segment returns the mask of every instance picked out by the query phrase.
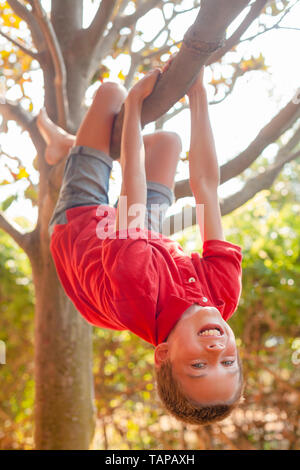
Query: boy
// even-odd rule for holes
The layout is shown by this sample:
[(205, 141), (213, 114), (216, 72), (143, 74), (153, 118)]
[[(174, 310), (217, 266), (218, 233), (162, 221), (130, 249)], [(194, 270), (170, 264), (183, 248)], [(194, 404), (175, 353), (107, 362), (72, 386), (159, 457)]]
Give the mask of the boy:
[[(158, 394), (168, 411), (178, 419), (191, 424), (204, 424), (224, 419), (240, 401), (243, 385), (241, 366), (233, 332), (226, 322), (236, 309), (241, 291), (241, 248), (224, 240), (217, 191), (219, 183), (219, 168), (208, 113), (207, 97), (203, 84), (203, 69), (188, 93), (191, 115), (191, 139), (189, 157), (191, 188), (197, 204), (204, 204), (204, 224), (199, 220), (203, 249), (202, 257), (197, 253), (186, 255), (179, 244), (161, 234), (165, 212), (174, 200), (174, 179), (182, 143), (175, 133), (159, 132), (142, 137), (140, 119), (143, 100), (150, 95), (160, 74), (160, 70), (154, 70), (137, 83), (128, 93), (123, 87), (113, 83), (104, 83), (97, 92), (93, 102), (75, 138), (55, 126), (42, 111), (38, 117), (38, 126), (48, 145), (46, 157), (49, 164), (57, 164), (71, 149), (66, 165), (60, 195), (49, 226), (51, 237), (51, 250), (60, 280), (67, 294), (87, 321), (96, 326), (118, 330), (128, 329), (155, 347), (154, 354)], [(109, 206), (107, 192), (113, 159), (108, 155), (114, 118), (119, 112), (123, 103), (125, 108), (121, 145), (122, 190), (121, 196), (114, 207)], [(138, 230), (132, 226), (136, 221), (136, 207), (139, 213)], [(151, 204), (157, 204), (160, 210), (150, 213)]]

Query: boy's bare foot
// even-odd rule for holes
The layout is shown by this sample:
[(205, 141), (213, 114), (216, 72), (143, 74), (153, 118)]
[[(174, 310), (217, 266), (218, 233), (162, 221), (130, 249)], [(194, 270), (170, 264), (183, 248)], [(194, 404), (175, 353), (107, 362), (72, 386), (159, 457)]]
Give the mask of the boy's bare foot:
[(47, 114), (45, 109), (43, 108), (40, 112), (37, 118), (37, 126), (47, 145), (45, 156), (46, 161), (50, 165), (54, 165), (61, 161), (69, 152), (75, 141), (75, 136), (69, 134), (59, 127), (54, 124), (50, 119)]

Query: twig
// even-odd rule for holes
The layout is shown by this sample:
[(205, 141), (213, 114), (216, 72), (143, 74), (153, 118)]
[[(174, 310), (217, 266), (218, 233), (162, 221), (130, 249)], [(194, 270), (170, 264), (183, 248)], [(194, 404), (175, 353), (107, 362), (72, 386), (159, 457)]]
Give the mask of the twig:
[(182, 104), (180, 107), (176, 108), (170, 112), (167, 113), (157, 120), (155, 128), (158, 129), (162, 129), (163, 125), (171, 119), (178, 115), (178, 114), (184, 110), (189, 108), (189, 105), (187, 104)]
[(278, 25), (277, 29), (287, 30), (300, 31), (300, 28), (295, 27), (279, 26)]
[[(199, 8), (200, 4), (198, 4), (190, 8), (185, 10), (179, 11), (173, 10), (176, 12), (167, 20), (166, 20), (164, 25), (153, 38), (149, 41), (143, 41), (145, 42), (145, 46), (140, 50), (139, 49), (139, 54), (142, 54), (149, 49), (158, 38), (168, 27), (173, 20), (178, 17), (178, 15), (186, 13), (194, 10), (197, 8)], [(170, 47), (179, 43), (183, 41), (178, 41), (177, 43), (173, 44)]]
[[(130, 69), (125, 81), (125, 87), (128, 89), (131, 84), (136, 70), (138, 66), (146, 61), (169, 51), (171, 47), (178, 45), (183, 41), (178, 41), (170, 45), (167, 44), (170, 34), (168, 27), (169, 25), (178, 15), (189, 12), (194, 10), (200, 6), (199, 4), (188, 9), (180, 11), (175, 11), (169, 19), (166, 18), (162, 9), (162, 12), (165, 22), (164, 26), (158, 32), (150, 41), (144, 41), (145, 45), (142, 49), (135, 53), (131, 51), (132, 57)], [(146, 52), (166, 29), (168, 30), (168, 35), (165, 41), (165, 44), (157, 50), (144, 55)], [(131, 49), (131, 45), (133, 41), (134, 35), (132, 30), (130, 37), (129, 44), (128, 48)], [(135, 26), (134, 29), (135, 32)]]
[(209, 105), (214, 105), (218, 104), (222, 102), (231, 94), (235, 87), (237, 81), (239, 77), (243, 76), (246, 72), (238, 68), (233, 75), (230, 86), (228, 86), (228, 90), (227, 90), (222, 98), (218, 100), (214, 100), (209, 102)]
[(12, 38), (0, 29), (0, 35), (7, 39), (9, 41), (16, 46), (26, 54), (30, 56), (34, 59), (39, 60), (39, 53), (37, 52), (32, 51), (23, 45), (23, 44), (16, 40)]
[(299, 31), (300, 29), (295, 27), (296, 28), (290, 27), (280, 26), (280, 24), (283, 20), (299, 2), (300, 0), (297, 0), (294, 4), (285, 9), (285, 10), (282, 15), (279, 19), (273, 26), (269, 27), (270, 28), (265, 27), (264, 30), (252, 36), (240, 40), (240, 43), (248, 41), (253, 41), (251, 40), (255, 39), (261, 35), (276, 29), (288, 29), (295, 30)]
[(16, 14), (18, 16), (26, 22), (30, 30), (32, 35), (33, 41), (37, 50), (41, 52), (45, 47), (45, 45), (41, 31), (35, 17), (32, 12), (17, 0), (6, 0)]
[(159, 4), (162, 4), (162, 0), (149, 0), (147, 1), (142, 3), (142, 4), (133, 14), (129, 15), (119, 18), (119, 27), (121, 28), (125, 27), (129, 27), (137, 22), (137, 20), (143, 16)]

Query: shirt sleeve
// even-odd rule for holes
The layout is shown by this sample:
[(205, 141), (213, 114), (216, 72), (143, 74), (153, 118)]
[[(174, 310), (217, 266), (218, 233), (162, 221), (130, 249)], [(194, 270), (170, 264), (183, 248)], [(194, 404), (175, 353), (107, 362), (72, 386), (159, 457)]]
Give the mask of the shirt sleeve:
[(223, 310), (222, 315), (224, 320), (228, 320), (233, 314), (237, 308), (241, 293), (242, 287), (242, 252), (241, 247), (229, 242), (221, 240), (206, 240), (203, 245), (202, 264), (212, 299), (218, 305), (223, 305)]
[(128, 230), (118, 230), (113, 235), (103, 240), (102, 245), (102, 264), (106, 275), (110, 283), (113, 299), (119, 301), (137, 298), (144, 295), (150, 297), (156, 301), (158, 294), (159, 282), (155, 256), (151, 245), (145, 232), (127, 229)]

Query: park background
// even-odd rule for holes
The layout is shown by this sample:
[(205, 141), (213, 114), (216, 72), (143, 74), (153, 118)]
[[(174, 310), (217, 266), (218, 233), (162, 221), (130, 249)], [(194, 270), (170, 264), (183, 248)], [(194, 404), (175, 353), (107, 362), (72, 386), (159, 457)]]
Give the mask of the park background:
[[(226, 239), (243, 247), (243, 290), (239, 307), (229, 323), (236, 333), (243, 363), (246, 385), (243, 404), (228, 418), (218, 424), (201, 427), (181, 424), (167, 415), (157, 400), (154, 383), (152, 347), (129, 332), (117, 332), (92, 328), (92, 350), (89, 358), (93, 379), (93, 425), (85, 429), (85, 424), (79, 423), (85, 434), (90, 434), (89, 449), (299, 449), (300, 355), (299, 289), (300, 285), (299, 240), (300, 231), (299, 150), (299, 111), (264, 146), (253, 163), (219, 188), (221, 201), (239, 194), (245, 185), (259, 179), (276, 160), (278, 153), (286, 148), (296, 157), (284, 163), (269, 184), (259, 186), (245, 203), (236, 204), (223, 217)], [(300, 67), (296, 52), (300, 41), (300, 1), (271, 1), (261, 2), (261, 12), (245, 32), (240, 41), (219, 60), (206, 68), (205, 77), (210, 103), (210, 112), (220, 164), (224, 164), (240, 154), (288, 103), (294, 100), (295, 108), (299, 103)], [(40, 176), (35, 147), (25, 126), (5, 111), (4, 106), (15, 106), (35, 117), (43, 105), (45, 93), (43, 73), (38, 60), (26, 52), (26, 48), (34, 50), (23, 10), (13, 10), (13, 4), (18, 3), (29, 11), (33, 2), (8, 2), (0, 0), (0, 52), (1, 122), (0, 191), (1, 213), (20, 234), (30, 233), (36, 226), (40, 208), (39, 190)], [(34, 415), (36, 390), (35, 369), (36, 338), (35, 333), (35, 292), (29, 255), (11, 237), (12, 232), (0, 231), (0, 339), (5, 345), (5, 364), (0, 365), (0, 449), (35, 449), (34, 437), (35, 421), (41, 414)], [(184, 33), (194, 21), (199, 10), (198, 1), (161, 1), (138, 19), (134, 26), (121, 31), (105, 57), (100, 61), (84, 97), (84, 104), (88, 106), (101, 81), (112, 80), (129, 86), (144, 73), (153, 66), (163, 64), (172, 52), (179, 50)], [(184, 143), (176, 179), (180, 182), (188, 177), (189, 112), (184, 97), (163, 119), (145, 127), (145, 133), (161, 128), (178, 132)], [(181, 243), (187, 252), (201, 251), (201, 239), (196, 225), (171, 236)], [(59, 436), (66, 417), (50, 406), (51, 419), (46, 417), (42, 426), (47, 426), (47, 419), (52, 436)], [(101, 2), (87, 0), (82, 3), (83, 27), (88, 30)], [(121, 185), (119, 164), (114, 164), (110, 190), (111, 204), (116, 200)], [(123, 6), (123, 16), (134, 15), (145, 2), (115, 2), (116, 16)], [(47, 448), (87, 448), (79, 438), (66, 442), (53, 438)], [(169, 212), (170, 217), (195, 201), (189, 194), (179, 198)], [(78, 419), (75, 411), (72, 419), (68, 419), (68, 433), (77, 435)], [(250, 11), (245, 9), (227, 31), (228, 38)], [(144, 60), (131, 71), (133, 59), (142, 48)], [(41, 4), (49, 14), (52, 2), (46, 1)], [(60, 359), (57, 353), (53, 368), (61, 369)], [(66, 8), (70, 8), (70, 1), (65, 1)], [(166, 22), (170, 30), (166, 36)]]

